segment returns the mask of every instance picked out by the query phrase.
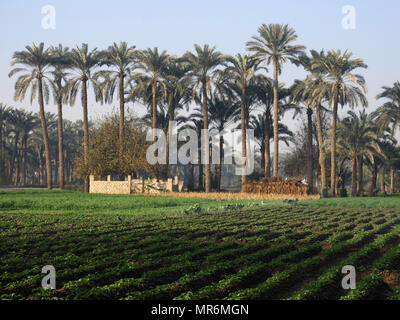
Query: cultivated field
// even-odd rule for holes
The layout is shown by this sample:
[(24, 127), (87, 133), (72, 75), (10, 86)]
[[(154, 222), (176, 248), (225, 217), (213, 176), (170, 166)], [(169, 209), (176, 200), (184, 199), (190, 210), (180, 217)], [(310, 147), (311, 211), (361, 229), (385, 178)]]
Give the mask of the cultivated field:
[[(400, 209), (400, 198), (391, 197), (392, 210), (377, 207), (383, 198), (365, 199), (371, 208), (343, 208), (346, 204), (351, 207), (351, 199), (341, 200), (342, 207), (321, 207), (325, 200), (309, 200), (296, 202), (222, 201), (192, 198), (146, 197), (89, 195), (76, 192), (14, 191), (0, 193), (0, 297), (10, 299), (226, 299), (400, 299)], [(358, 281), (356, 290), (346, 291), (341, 288), (341, 270), (344, 265), (356, 266)], [(57, 273), (57, 290), (41, 290), (41, 270), (44, 265), (53, 265)], [(152, 205), (154, 213), (150, 214)]]

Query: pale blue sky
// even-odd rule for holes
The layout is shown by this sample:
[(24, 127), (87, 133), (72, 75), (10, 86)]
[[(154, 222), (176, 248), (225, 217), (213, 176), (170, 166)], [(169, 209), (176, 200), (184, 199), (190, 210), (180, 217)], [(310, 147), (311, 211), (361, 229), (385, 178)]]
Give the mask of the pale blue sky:
[[(12, 53), (17, 50), (22, 50), (26, 44), (44, 41), (46, 45), (55, 45), (59, 43), (70, 46), (87, 42), (92, 47), (105, 48), (112, 42), (127, 41), (138, 48), (158, 47), (171, 53), (180, 54), (192, 49), (194, 43), (216, 45), (218, 50), (231, 54), (245, 52), (245, 44), (262, 23), (287, 23), (297, 31), (299, 44), (305, 45), (309, 49), (348, 49), (357, 57), (362, 57), (369, 66), (368, 70), (360, 72), (366, 77), (369, 93), (370, 111), (378, 105), (375, 96), (383, 85), (390, 85), (395, 81), (400, 79), (400, 65), (398, 54), (400, 45), (397, 35), (400, 25), (398, 17), (400, 2), (396, 0), (373, 1), (369, 0), (302, 0), (271, 1), (267, 0), (204, 0), (200, 1), (182, 0), (156, 0), (152, 1), (116, 0), (112, 1), (70, 0), (1, 0), (0, 5), (0, 20), (1, 36), (0, 47), (0, 101), (15, 106), (37, 111), (37, 105), (29, 106), (29, 99), (22, 104), (12, 101), (14, 80), (8, 78)], [(44, 30), (41, 26), (42, 15), (41, 8), (48, 3), (56, 8), (56, 20), (57, 26), (55, 30)], [(343, 16), (341, 10), (344, 5), (353, 5), (356, 9), (356, 30), (343, 30), (341, 23)], [(287, 65), (283, 70), (281, 80), (290, 85), (295, 78), (303, 78), (304, 74), (300, 69)], [(112, 106), (99, 106), (91, 98), (89, 113), (92, 118), (97, 118), (106, 112), (112, 111)], [(81, 110), (78, 103), (73, 109), (67, 106), (64, 111), (66, 118), (73, 119), (81, 118)], [(46, 109), (55, 112), (56, 108), (50, 104)]]

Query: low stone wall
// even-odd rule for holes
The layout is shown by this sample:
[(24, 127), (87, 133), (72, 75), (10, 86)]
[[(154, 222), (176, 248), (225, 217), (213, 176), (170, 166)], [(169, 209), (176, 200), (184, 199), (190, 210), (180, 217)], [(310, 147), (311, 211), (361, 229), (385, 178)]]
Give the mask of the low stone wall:
[(90, 177), (90, 193), (118, 194), (145, 193), (149, 193), (153, 194), (160, 193), (164, 191), (175, 192), (181, 192), (183, 188), (183, 181), (179, 181), (176, 176), (175, 179), (169, 179), (166, 181), (158, 181), (155, 179), (150, 180), (138, 179), (131, 179), (130, 175), (126, 181), (112, 181), (110, 176), (107, 177), (107, 181), (101, 180), (95, 180), (93, 174)]
[(107, 181), (102, 181), (94, 180), (94, 176), (90, 176), (90, 193), (94, 193), (115, 194), (130, 194), (131, 192), (131, 182), (128, 178), (128, 181), (111, 181), (110, 177), (108, 177)]

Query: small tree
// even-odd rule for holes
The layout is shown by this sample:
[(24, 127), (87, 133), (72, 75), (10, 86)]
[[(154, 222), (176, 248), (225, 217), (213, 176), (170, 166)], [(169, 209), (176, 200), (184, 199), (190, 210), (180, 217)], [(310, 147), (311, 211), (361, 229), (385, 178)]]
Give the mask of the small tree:
[(130, 174), (137, 174), (141, 171), (154, 175), (154, 166), (149, 165), (146, 159), (146, 151), (149, 145), (146, 141), (146, 136), (145, 127), (141, 121), (133, 117), (126, 118), (123, 143), (123, 151), (122, 158), (119, 159), (120, 154), (119, 133), (119, 117), (113, 114), (92, 128), (90, 134), (91, 138), (90, 145), (86, 164), (83, 157), (76, 158), (76, 174), (81, 178), (91, 175), (102, 176), (116, 174), (120, 176)]

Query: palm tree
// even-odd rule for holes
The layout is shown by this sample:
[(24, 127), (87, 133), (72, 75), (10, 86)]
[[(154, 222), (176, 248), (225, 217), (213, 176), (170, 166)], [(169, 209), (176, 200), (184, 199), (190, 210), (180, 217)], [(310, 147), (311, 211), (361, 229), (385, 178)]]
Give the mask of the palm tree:
[(246, 118), (247, 120), (246, 111), (246, 104), (247, 88), (254, 84), (256, 78), (255, 73), (257, 71), (260, 61), (258, 58), (251, 56), (238, 54), (234, 57), (230, 56), (226, 58), (229, 63), (229, 65), (222, 71), (221, 76), (228, 79), (238, 88), (240, 100), (241, 120), (242, 167), (242, 190), (246, 181), (245, 169), (246, 167)]
[(204, 131), (203, 136), (204, 140), (203, 153), (205, 161), (205, 191), (209, 193), (211, 189), (210, 180), (209, 152), (208, 121), (207, 99), (210, 92), (213, 80), (216, 74), (216, 69), (220, 66), (225, 64), (226, 58), (223, 54), (217, 51), (215, 46), (211, 48), (208, 44), (201, 47), (195, 43), (195, 53), (187, 51), (182, 60), (189, 65), (190, 70), (188, 74), (194, 81), (193, 92), (196, 92), (201, 85), (200, 94), (202, 101), (203, 125)]
[[(169, 165), (169, 149), (171, 133), (171, 128), (170, 126), (171, 122), (175, 120), (177, 111), (183, 109), (191, 100), (192, 96), (190, 86), (190, 79), (186, 76), (189, 70), (188, 66), (179, 61), (175, 59), (168, 62), (165, 72), (165, 76), (166, 94), (164, 101), (166, 105), (168, 116), (168, 125), (166, 141), (166, 159), (168, 167)], [(166, 171), (167, 175), (169, 170)]]
[[(270, 141), (274, 131), (270, 129), (274, 127), (273, 122), (272, 115), (274, 103), (273, 92), (273, 83), (272, 79), (262, 75), (258, 75), (256, 81), (254, 88), (254, 92), (255, 98), (260, 105), (262, 106), (265, 117), (269, 121), (264, 121), (265, 126), (264, 130), (265, 134), (265, 140), (264, 147), (265, 145), (264, 165), (265, 177), (270, 177), (271, 172), (270, 167), (271, 167), (270, 152)], [(278, 121), (283, 114), (285, 110), (286, 110), (292, 107), (286, 101), (290, 94), (290, 90), (284, 88), (283, 84), (280, 83), (278, 93)], [(279, 130), (279, 124), (277, 129)], [(279, 131), (278, 135), (279, 138)]]
[(338, 123), (337, 139), (338, 143), (338, 155), (342, 154), (352, 162), (352, 195), (360, 196), (363, 190), (363, 162), (364, 158), (368, 158), (371, 163), (374, 163), (374, 156), (378, 155), (382, 156), (382, 151), (378, 142), (379, 137), (377, 125), (372, 120), (371, 115), (367, 116), (364, 109), (358, 116), (350, 110), (347, 117)]
[[(20, 156), (18, 161), (21, 165), (20, 170), (20, 184), (25, 186), (27, 182), (26, 177), (27, 152), (28, 146), (28, 140), (32, 131), (39, 123), (39, 118), (35, 115), (30, 112), (25, 112), (21, 112), (20, 124), (20, 138), (21, 136), (20, 145)], [(17, 176), (16, 181), (17, 183)]]
[(7, 121), (9, 120), (12, 108), (2, 103), (0, 103), (0, 185), (4, 184), (6, 181), (6, 176), (5, 172), (6, 168), (5, 150), (6, 146), (5, 140), (6, 136), (5, 134)]
[[(318, 128), (318, 135), (320, 142), (322, 142), (322, 132), (320, 114), (321, 97), (326, 96), (326, 86), (317, 72), (313, 72), (312, 67), (312, 61), (319, 58), (321, 54), (323, 54), (311, 49), (311, 58), (304, 53), (299, 55), (298, 63), (307, 71), (311, 73), (305, 81), (297, 80), (296, 79), (294, 84), (291, 88), (291, 101), (295, 103), (303, 103), (307, 116), (307, 141), (308, 139), (307, 148), (308, 155), (307, 168), (307, 177), (309, 188), (308, 192), (312, 192), (314, 178), (313, 173), (313, 147), (312, 143), (313, 137), (313, 125), (312, 121), (313, 109), (316, 109), (316, 119), (318, 123), (317, 130)], [(322, 187), (323, 193), (326, 196), (326, 184), (325, 161), (325, 157), (322, 143), (319, 143), (320, 149), (320, 153), (323, 159), (320, 159)], [(312, 104), (314, 96), (318, 96), (318, 90), (321, 94), (317, 99), (315, 106)], [(294, 117), (303, 109), (297, 108)], [(317, 95), (315, 95), (315, 89), (317, 89)]]
[[(184, 120), (184, 125), (180, 127), (180, 130), (190, 129), (196, 131), (196, 135), (198, 139), (198, 150), (197, 159), (201, 159), (201, 131), (203, 127), (202, 113), (199, 117), (199, 111), (195, 111), (195, 112), (188, 115)], [(201, 162), (198, 161), (198, 182), (197, 191), (204, 191), (203, 174), (203, 168)], [(191, 191), (195, 190), (194, 181), (194, 163), (189, 162), (189, 168), (190, 180), (188, 188)]]
[[(168, 134), (168, 130), (170, 130), (170, 117), (168, 104), (162, 102), (159, 109), (157, 113), (157, 122), (158, 128), (162, 130), (167, 137), (166, 146), (167, 151), (169, 146)], [(164, 177), (165, 181), (168, 179), (169, 169), (169, 161), (168, 166), (164, 165), (159, 166), (156, 170), (156, 174)], [(150, 107), (150, 112), (145, 115), (142, 119), (144, 123), (151, 126), (153, 117)], [(179, 116), (175, 117), (174, 115), (174, 119), (178, 126), (182, 123), (187, 121), (186, 117)], [(147, 95), (151, 105), (151, 94)], [(166, 156), (168, 161), (168, 150)]]
[(30, 112), (27, 112), (22, 109), (13, 109), (10, 113), (9, 117), (9, 121), (11, 125), (14, 138), (14, 143), (12, 155), (12, 167), (10, 171), (11, 175), (14, 175), (14, 185), (19, 185), (17, 184), (26, 185), (26, 152), (28, 145), (28, 140), (32, 130), (39, 124), (39, 119), (34, 115)]
[(47, 188), (51, 190), (51, 162), (47, 128), (44, 107), (44, 102), (48, 103), (49, 91), (48, 79), (46, 73), (50, 65), (50, 50), (44, 48), (44, 44), (40, 43), (39, 45), (26, 46), (24, 51), (18, 51), (13, 54), (13, 58), (11, 65), (13, 66), (18, 64), (24, 66), (23, 68), (19, 67), (15, 68), (9, 73), (9, 77), (21, 72), (25, 72), (16, 81), (14, 99), (21, 101), (25, 98), (25, 95), (29, 87), (31, 87), (31, 104), (35, 98), (37, 93), (40, 110), (40, 116), (42, 133), (45, 152), (47, 179)]
[[(12, 151), (10, 169), (9, 176), (10, 174), (10, 182), (14, 182), (16, 185), (15, 178), (18, 174), (18, 144), (20, 140), (20, 136), (22, 129), (23, 115), (21, 110), (16, 109), (12, 109), (9, 115), (8, 120), (11, 128), (10, 132), (13, 138), (12, 145)], [(17, 174), (14, 174), (14, 168)], [(14, 180), (12, 177), (14, 176)]]
[(64, 123), (64, 138), (65, 146), (64, 144), (65, 154), (65, 160), (66, 158), (65, 168), (67, 181), (74, 181), (74, 160), (78, 155), (79, 146), (83, 145), (82, 144), (83, 138), (83, 132), (82, 127), (83, 129), (82, 121), (80, 120), (73, 122), (66, 120)]
[(307, 85), (305, 81), (295, 80), (295, 82), (291, 88), (291, 101), (296, 102), (294, 103), (304, 104), (303, 108), (299, 105), (295, 112), (294, 117), (304, 109), (306, 113), (307, 117), (307, 152), (308, 156), (307, 161), (307, 175), (308, 189), (308, 193), (312, 193), (313, 191), (314, 176), (313, 159), (313, 120), (312, 122), (313, 108), (309, 105), (307, 105), (307, 98), (303, 95), (306, 93), (307, 95)]
[[(261, 159), (261, 166), (264, 162), (264, 167), (268, 166), (268, 160), (266, 160), (270, 158), (270, 151), (269, 147), (270, 141), (273, 135), (273, 122), (271, 117), (268, 117), (268, 113), (264, 113), (256, 115), (251, 116), (250, 121), (250, 126), (254, 131), (254, 135), (256, 140), (260, 147)], [(293, 137), (293, 132), (289, 130), (287, 126), (280, 122), (278, 124), (278, 130), (279, 140), (283, 142), (288, 146), (290, 141)], [(265, 124), (268, 120), (269, 124)], [(267, 174), (266, 177), (270, 177)]]
[[(92, 83), (95, 93), (96, 100), (102, 100), (102, 93), (96, 80), (91, 74), (92, 70), (100, 63), (99, 54), (96, 48), (90, 51), (87, 44), (85, 43), (80, 47), (73, 48), (68, 55), (68, 61), (72, 70), (76, 73), (74, 77), (70, 79), (67, 85), (67, 91), (69, 95), (65, 95), (65, 101), (68, 97), (70, 105), (74, 105), (79, 88), (81, 88), (81, 99), (83, 114), (83, 130), (84, 134), (83, 141), (83, 155), (85, 164), (87, 164), (88, 160), (89, 137), (88, 112), (87, 104), (88, 106), (87, 92), (88, 80)], [(89, 193), (89, 177), (87, 176), (84, 180), (84, 191)]]
[(278, 76), (281, 72), (282, 64), (289, 60), (294, 62), (297, 57), (306, 47), (299, 45), (292, 45), (291, 43), (297, 40), (297, 36), (294, 30), (287, 25), (275, 24), (263, 25), (258, 30), (260, 36), (252, 36), (253, 41), (247, 42), (247, 50), (255, 52), (256, 57), (259, 57), (268, 64), (273, 63), (273, 69), (274, 81), (273, 85), (274, 99), (274, 154), (273, 175), (278, 177), (278, 149), (279, 145), (278, 136), (278, 91), (279, 85), (278, 80)]
[[(132, 76), (129, 82), (130, 88), (129, 99), (133, 102), (139, 101), (146, 106), (148, 112), (145, 117), (146, 123), (149, 124), (152, 129), (163, 129), (163, 126), (168, 124), (168, 107), (165, 103), (166, 93), (166, 84), (160, 79), (163, 85), (157, 84), (154, 92), (152, 84), (148, 79), (147, 75), (141, 76), (137, 73)], [(163, 164), (154, 167), (153, 173), (158, 180), (161, 176), (165, 178), (168, 173), (165, 165)], [(153, 135), (153, 140), (157, 138)], [(165, 124), (163, 120), (167, 121)]]
[(333, 111), (331, 134), (331, 196), (335, 196), (336, 174), (336, 129), (338, 105), (348, 105), (352, 108), (358, 105), (368, 106), (368, 102), (364, 94), (367, 90), (365, 84), (365, 79), (360, 75), (352, 73), (354, 70), (360, 68), (368, 68), (361, 58), (352, 59), (352, 53), (346, 51), (342, 54), (340, 50), (335, 51), (331, 50), (326, 55), (323, 51), (317, 58), (312, 60), (311, 69), (315, 72), (321, 73), (325, 78), (325, 83), (328, 85), (330, 94), (330, 105)]
[[(210, 120), (210, 129), (216, 129), (221, 135), (219, 138), (219, 162), (216, 167), (216, 190), (220, 192), (221, 186), (222, 169), (223, 157), (224, 157), (223, 150), (224, 143), (223, 134), (226, 129), (235, 123), (237, 119), (241, 116), (241, 108), (239, 108), (239, 103), (235, 103), (230, 97), (222, 95), (214, 91), (207, 100), (208, 112), (208, 116)], [(203, 117), (201, 108), (197, 108), (193, 114), (191, 114), (191, 118), (201, 121)]]
[[(297, 81), (293, 87), (292, 96), (292, 101), (297, 102), (301, 102), (308, 107), (315, 109), (316, 131), (319, 156), (318, 160), (321, 172), (320, 174), (321, 178), (321, 194), (324, 198), (328, 196), (326, 173), (326, 156), (324, 136), (322, 127), (323, 125), (321, 117), (323, 111), (327, 111), (323, 106), (324, 103), (330, 100), (330, 96), (329, 85), (326, 81), (323, 74), (317, 70), (313, 70), (312, 67), (314, 61), (319, 60), (323, 54), (323, 51), (319, 52), (311, 49), (311, 55), (310, 57), (305, 54), (301, 54), (299, 57), (299, 62), (307, 72), (311, 72), (304, 81)], [(310, 113), (307, 108), (308, 118)]]
[(120, 107), (119, 126), (119, 142), (120, 146), (119, 153), (119, 160), (121, 160), (123, 149), (124, 126), (125, 114), (125, 98), (124, 94), (125, 84), (124, 80), (128, 76), (129, 78), (136, 65), (134, 65), (136, 56), (135, 46), (129, 47), (126, 42), (120, 42), (119, 46), (114, 41), (113, 45), (109, 46), (107, 50), (102, 53), (101, 61), (100, 65), (105, 65), (112, 68), (114, 70), (104, 70), (97, 72), (96, 77), (102, 76), (105, 79), (104, 84), (104, 91), (103, 95), (106, 103), (112, 103), (115, 91), (118, 85), (118, 94)]
[(60, 43), (59, 46), (50, 48), (51, 61), (51, 65), (54, 67), (52, 72), (53, 78), (51, 82), (53, 91), (54, 99), (57, 105), (58, 109), (57, 129), (58, 141), (59, 184), (59, 188), (62, 189), (64, 188), (64, 169), (63, 126), (63, 100), (67, 98), (66, 83), (68, 82), (66, 69), (69, 67), (68, 61), (69, 47), (63, 47)]
[(375, 98), (380, 99), (384, 98), (390, 100), (385, 103), (376, 110), (373, 114), (381, 126), (386, 126), (391, 125), (391, 132), (393, 137), (396, 128), (400, 123), (400, 82), (396, 81), (391, 88), (386, 86), (382, 87), (383, 91)]
[(130, 81), (134, 80), (137, 81), (137, 85), (131, 92), (131, 97), (135, 95), (139, 91), (147, 91), (147, 88), (151, 88), (152, 106), (152, 129), (157, 129), (157, 99), (156, 94), (158, 90), (163, 97), (167, 96), (165, 80), (164, 77), (167, 66), (171, 58), (164, 49), (160, 54), (157, 47), (153, 49), (148, 48), (147, 50), (137, 52), (137, 56), (138, 60), (137, 65), (137, 69), (141, 69), (146, 73), (136, 73), (132, 75)]

